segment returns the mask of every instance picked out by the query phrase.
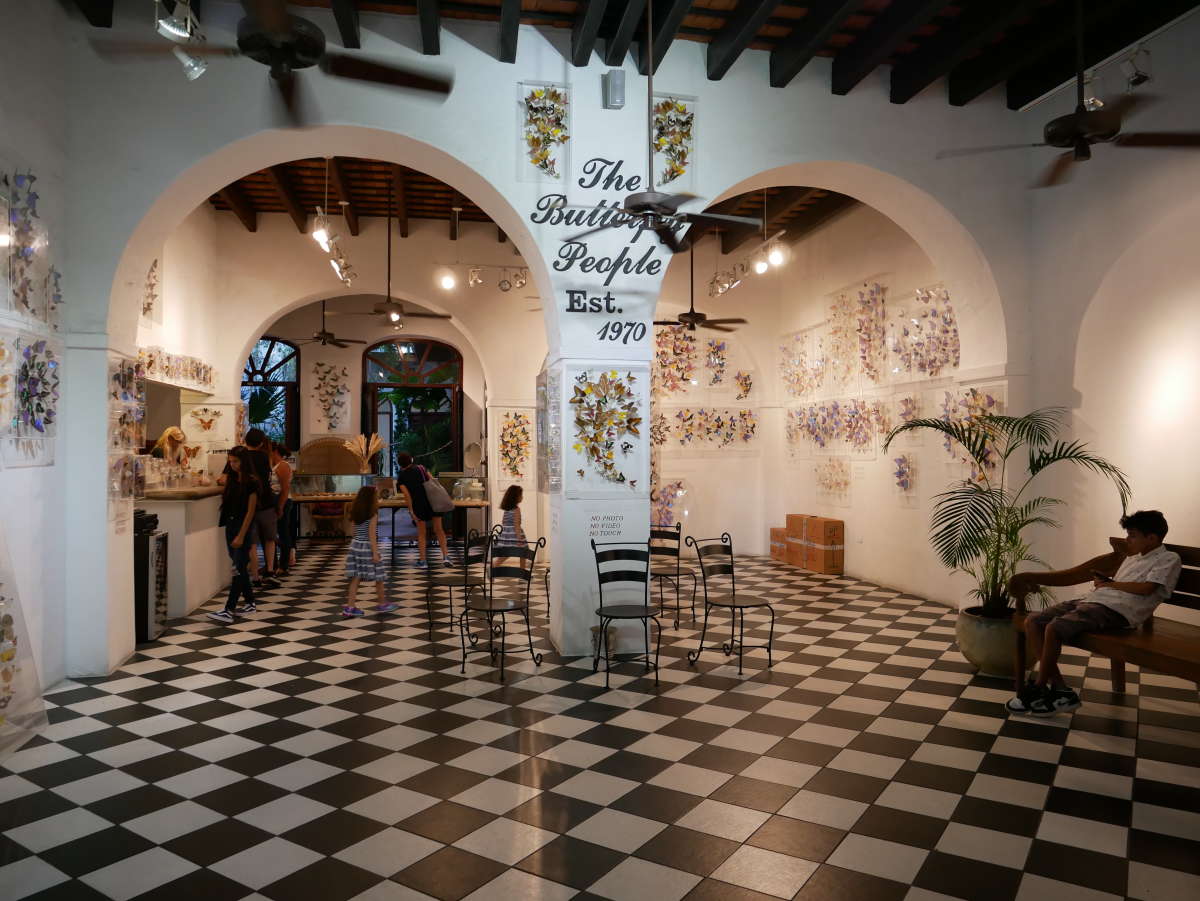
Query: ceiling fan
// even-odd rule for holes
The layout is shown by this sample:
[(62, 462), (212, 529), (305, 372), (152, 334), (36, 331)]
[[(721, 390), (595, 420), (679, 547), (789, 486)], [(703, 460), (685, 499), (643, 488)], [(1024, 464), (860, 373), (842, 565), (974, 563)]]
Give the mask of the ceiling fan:
[(639, 220), (641, 228), (654, 232), (660, 241), (675, 254), (690, 247), (692, 228), (681, 237), (678, 233), (684, 225), (699, 225), (716, 226), (727, 224), (749, 225), (759, 229), (762, 223), (758, 219), (724, 214), (679, 212), (680, 207), (699, 198), (689, 193), (667, 193), (655, 190), (654, 169), (654, 118), (653, 77), (654, 63), (652, 29), (652, 2), (646, 3), (647, 117), (647, 170), (649, 190), (628, 195), (619, 207), (605, 207), (565, 205), (573, 208), (611, 210), (624, 214), (617, 220), (563, 239), (572, 242), (609, 228), (625, 227), (626, 217)]
[(747, 320), (743, 318), (730, 318), (710, 319), (704, 313), (696, 311), (694, 305), (694, 247), (689, 250), (689, 310), (678, 315), (676, 320), (653, 321), (655, 326), (682, 327), (690, 331), (696, 331), (697, 327), (720, 332), (732, 332), (736, 330), (727, 326), (747, 324)]
[(1072, 113), (1053, 119), (1043, 127), (1044, 142), (940, 151), (937, 159), (1003, 150), (1050, 146), (1065, 149), (1044, 171), (1033, 187), (1051, 187), (1069, 180), (1073, 164), (1091, 159), (1091, 145), (1102, 143), (1128, 147), (1157, 148), (1200, 148), (1200, 132), (1159, 132), (1121, 133), (1122, 124), (1136, 109), (1153, 101), (1152, 96), (1127, 94), (1089, 110), (1085, 96), (1084, 29), (1083, 0), (1076, 0), (1076, 108)]
[(296, 340), (292, 342), (298, 345), (315, 343), (325, 346), (331, 345), (340, 348), (345, 348), (352, 344), (365, 344), (369, 342), (359, 339), (340, 339), (332, 332), (326, 329), (325, 325), (326, 313), (326, 301), (322, 300), (321, 305), (321, 328), (309, 338)]
[(387, 217), (387, 230), (386, 299), (375, 304), (371, 312), (352, 312), (336, 314), (348, 316), (382, 316), (396, 331), (403, 330), (405, 318), (452, 319), (451, 315), (432, 312), (418, 311), (406, 312), (402, 302), (392, 297), (391, 292), (392, 252), (392, 221), (391, 216), (393, 201), (392, 185), (389, 181)]
[[(371, 61), (360, 56), (327, 50), (324, 32), (310, 21), (287, 12), (285, 0), (240, 0), (247, 14), (238, 22), (236, 47), (192, 43), (182, 44), (187, 54), (198, 56), (244, 56), (268, 67), (272, 85), (281, 104), (287, 126), (300, 127), (306, 123), (300, 107), (300, 85), (295, 72), (315, 65), (329, 75), (443, 95), (449, 94), (453, 84), (451, 77), (428, 70)], [(180, 49), (180, 43), (119, 42), (92, 40), (92, 45), (100, 55), (112, 58), (170, 54)]]

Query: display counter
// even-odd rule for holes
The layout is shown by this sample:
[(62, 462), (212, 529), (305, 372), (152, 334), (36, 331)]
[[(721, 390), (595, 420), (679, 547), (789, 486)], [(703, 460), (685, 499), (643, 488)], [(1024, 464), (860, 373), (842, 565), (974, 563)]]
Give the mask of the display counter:
[(222, 530), (218, 524), (222, 488), (218, 486), (148, 490), (143, 500), (136, 501), (139, 507), (158, 517), (158, 530), (169, 534), (168, 547), (168, 617), (174, 619), (188, 615), (230, 584), (231, 568)]

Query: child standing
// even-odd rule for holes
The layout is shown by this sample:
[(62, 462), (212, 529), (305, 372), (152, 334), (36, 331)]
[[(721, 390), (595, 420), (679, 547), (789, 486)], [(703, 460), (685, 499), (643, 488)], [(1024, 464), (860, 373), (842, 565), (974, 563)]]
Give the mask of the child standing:
[(207, 618), (228, 625), (233, 624), (239, 616), (256, 612), (256, 602), (249, 572), (249, 560), (252, 543), (250, 532), (260, 504), (262, 488), (245, 448), (235, 447), (229, 452), (220, 512), (220, 524), (224, 527), (227, 549), (235, 570), (226, 605), (222, 610), (209, 613)]
[(509, 486), (502, 498), (500, 508), (503, 512), (501, 531), (497, 544), (502, 547), (509, 546), (520, 546), (527, 543), (525, 534), (522, 525), (521, 511), (519, 506), (523, 499), (523, 487), (514, 484)]
[(355, 524), (355, 532), (346, 561), (346, 570), (350, 580), (346, 604), (342, 608), (342, 617), (356, 617), (366, 615), (355, 603), (360, 581), (375, 582), (377, 602), (373, 610), (378, 613), (385, 613), (396, 609), (397, 605), (385, 601), (385, 587), (386, 573), (381, 559), (377, 536), (378, 498), (375, 486), (364, 486), (359, 489), (351, 508), (351, 517)]

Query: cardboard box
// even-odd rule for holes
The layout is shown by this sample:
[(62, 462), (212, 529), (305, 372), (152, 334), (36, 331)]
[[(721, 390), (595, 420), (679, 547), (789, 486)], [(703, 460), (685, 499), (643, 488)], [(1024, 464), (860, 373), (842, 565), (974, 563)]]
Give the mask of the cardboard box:
[(786, 542), (770, 542), (770, 558), (786, 563)]
[(811, 517), (807, 523), (807, 534), (804, 545), (805, 555), (804, 568), (817, 573), (840, 575), (844, 570), (844, 551), (845, 537), (843, 521), (824, 517)]
[(786, 528), (769, 528), (769, 544), (783, 544), (787, 536)]
[(812, 516), (805, 514), (790, 514), (786, 516), (786, 533), (787, 537), (798, 538), (802, 539), (806, 537), (806, 523)]
[(790, 565), (805, 569), (807, 553), (807, 549), (803, 539), (791, 537), (786, 538), (786, 562)]

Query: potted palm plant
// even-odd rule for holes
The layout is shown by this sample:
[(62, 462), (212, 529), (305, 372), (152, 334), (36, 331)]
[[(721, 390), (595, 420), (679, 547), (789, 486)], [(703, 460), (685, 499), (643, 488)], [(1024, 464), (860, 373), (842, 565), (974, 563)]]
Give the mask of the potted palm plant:
[(1115, 485), (1124, 511), (1131, 493), (1125, 474), (1113, 464), (1089, 451), (1085, 443), (1060, 439), (1065, 409), (1043, 408), (1019, 417), (986, 413), (957, 422), (934, 418), (912, 420), (892, 430), (884, 442), (885, 451), (899, 433), (924, 429), (940, 433), (951, 446), (958, 445), (971, 469), (971, 477), (960, 480), (936, 496), (931, 515), (930, 540), (943, 566), (970, 576), (976, 585), (969, 594), (974, 603), (960, 611), (955, 633), (962, 654), (985, 675), (1011, 676), (1013, 667), (1013, 638), (1008, 582), (1022, 563), (1045, 565), (1031, 550), (1023, 534), (1032, 525), (1059, 526), (1051, 511), (1065, 503), (1057, 498), (1035, 495), (1030, 487), (1036, 477), (1058, 463), (1071, 463), (1106, 477)]

